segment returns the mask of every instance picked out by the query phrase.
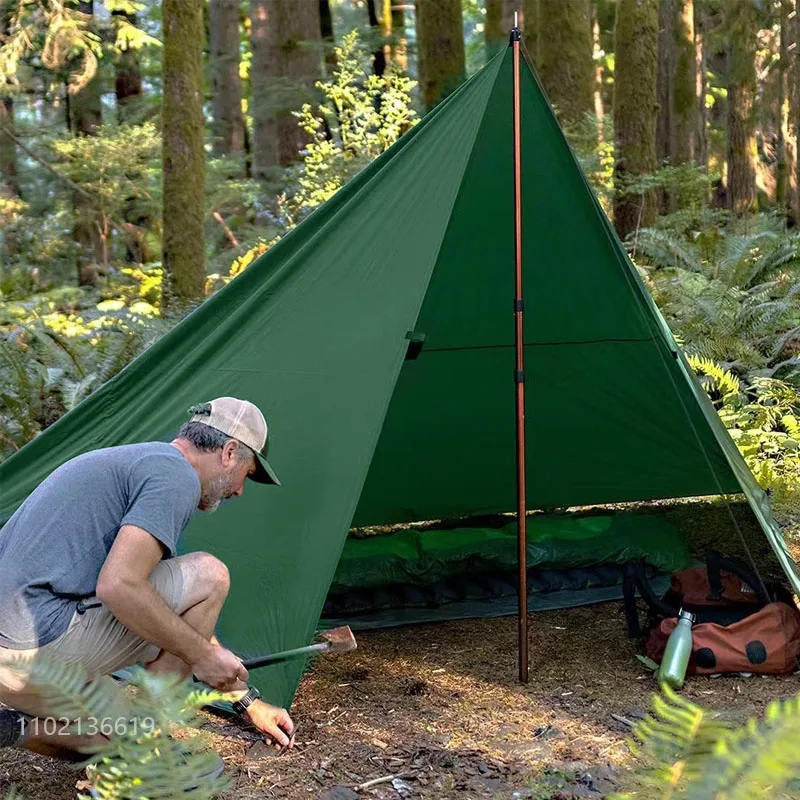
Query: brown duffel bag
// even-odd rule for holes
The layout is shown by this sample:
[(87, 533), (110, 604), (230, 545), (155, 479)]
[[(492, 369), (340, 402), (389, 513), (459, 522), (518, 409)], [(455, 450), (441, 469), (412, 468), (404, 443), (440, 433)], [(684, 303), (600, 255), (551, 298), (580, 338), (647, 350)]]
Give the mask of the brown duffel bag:
[(706, 566), (679, 571), (671, 576), (670, 588), (662, 598), (655, 596), (648, 582), (645, 567), (642, 563), (631, 565), (626, 574), (624, 592), (626, 614), (631, 636), (643, 636), (634, 601), (636, 588), (648, 604), (650, 615), (646, 645), (647, 655), (656, 662), (661, 662), (669, 636), (677, 625), (678, 608), (682, 608), (696, 615), (692, 630), (693, 647), (688, 672), (698, 674), (739, 672), (758, 673), (787, 673), (800, 666), (800, 614), (790, 593), (782, 586), (763, 582), (742, 563), (711, 550)]
[[(797, 667), (800, 656), (800, 617), (796, 609), (781, 601), (777, 601), (762, 607), (740, 620), (727, 625), (710, 622), (696, 623), (692, 628), (692, 652), (688, 669), (689, 673), (702, 674), (736, 672), (767, 673), (775, 674), (791, 672)], [(677, 617), (663, 619), (650, 631), (646, 646), (647, 655), (653, 660), (660, 663), (668, 638), (677, 625)]]

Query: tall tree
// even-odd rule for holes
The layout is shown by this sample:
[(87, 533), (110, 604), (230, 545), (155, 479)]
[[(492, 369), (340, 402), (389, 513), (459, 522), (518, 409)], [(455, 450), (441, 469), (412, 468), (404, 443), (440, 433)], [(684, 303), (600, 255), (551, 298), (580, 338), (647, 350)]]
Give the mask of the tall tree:
[[(92, 79), (70, 97), (70, 122), (71, 130), (77, 135), (95, 135), (102, 122), (101, 89), (101, 77), (98, 71)], [(91, 23), (94, 13), (93, 0), (86, 2), (77, 2), (77, 10), (88, 17)]]
[(203, 56), (204, 34), (202, 0), (164, 0), (162, 7), (163, 29), (163, 105), (162, 114), (163, 148), (163, 262), (167, 280), (164, 295), (164, 305), (202, 297), (205, 276), (204, 255), (204, 173)]
[(599, 144), (604, 142), (604, 127), (605, 109), (603, 97), (604, 72), (603, 63), (600, 57), (602, 51), (599, 16), (599, 10), (597, 5), (593, 3), (592, 12), (592, 36), (594, 67), (594, 82), (593, 86), (594, 98), (594, 110), (597, 121), (597, 134)]
[(728, 114), (727, 175), (728, 206), (740, 217), (756, 209), (755, 162), (757, 155), (755, 133), (756, 56), (758, 23), (756, 9), (752, 0), (726, 0), (725, 7), (726, 16), (725, 25), (727, 64), (727, 74)]
[(539, 54), (539, 0), (522, 0), (524, 42), (527, 49), (537, 66), (538, 72)]
[(416, 26), (419, 64), (419, 82), (425, 106), (430, 109), (456, 88), (465, 79), (465, 50), (463, 38), (463, 26), (461, 0), (416, 0)]
[(584, 115), (593, 111), (593, 83), (594, 71), (590, 4), (589, 0), (539, 0), (539, 36), (536, 52), (536, 62), (541, 80), (550, 100), (556, 108), (562, 125), (573, 126), (583, 120)]
[[(85, 196), (73, 191), (72, 200), (74, 215), (72, 238), (79, 246), (77, 257), (77, 271), (79, 285), (93, 285), (97, 279), (97, 264), (106, 260), (106, 249), (96, 215), (87, 207)], [(99, 69), (90, 80), (69, 97), (69, 122), (72, 133), (77, 136), (96, 136), (102, 123), (102, 106), (101, 77)], [(77, 2), (77, 10), (88, 17), (88, 23), (92, 26), (94, 12), (93, 1)]]
[[(657, 88), (658, 107), (656, 145), (658, 161), (676, 165), (693, 163), (695, 157), (698, 107), (696, 93), (696, 59), (694, 35), (694, 17), (693, 0), (662, 0), (660, 7)], [(665, 191), (662, 195), (662, 203), (664, 211), (675, 210), (675, 197)]]
[(404, 6), (391, 0), (383, 0), (383, 20), (384, 34), (387, 41), (388, 58), (391, 64), (397, 69), (405, 71), (408, 67), (407, 54), (407, 44), (405, 28), (406, 23)]
[[(0, 83), (0, 195), (20, 196), (20, 189), (18, 177), (16, 146), (14, 139), (15, 132), (14, 123), (14, 106), (13, 99), (10, 93), (10, 86), (4, 87)], [(0, 3), (0, 42), (8, 34), (10, 9)]]
[(656, 120), (656, 151), (659, 163), (671, 161), (673, 126), (672, 122), (673, 104), (673, 85), (675, 62), (675, 22), (676, 0), (662, 0), (659, 7), (659, 25), (657, 75), (657, 94), (658, 112)]
[(335, 43), (333, 20), (330, 4), (330, 0), (319, 0), (319, 11), (321, 38), (324, 50), (324, 59), (327, 72), (330, 74), (336, 66)]
[(795, 45), (791, 55), (790, 88), (790, 123), (795, 144), (793, 177), (794, 181), (794, 189), (792, 203), (792, 220), (796, 226), (800, 223), (800, 5), (795, 1), (795, 13), (793, 19), (793, 33)]
[(778, 111), (776, 153), (776, 202), (781, 209), (787, 207), (789, 183), (789, 160), (787, 150), (788, 120), (787, 78), (788, 74), (788, 44), (790, 23), (789, 19), (790, 5), (789, 0), (779, 0), (780, 4), (779, 25), (779, 58), (777, 68), (777, 79), (778, 83), (777, 100)]
[(20, 189), (17, 166), (16, 147), (13, 137), (15, 133), (14, 128), (14, 108), (12, 96), (0, 96), (0, 195), (20, 196)]
[[(514, 20), (514, 12), (521, 10), (521, 3), (517, 0), (485, 0), (485, 13), (484, 33), (486, 57), (487, 61), (507, 45)], [(520, 29), (524, 22), (519, 21)]]
[(695, 44), (694, 33), (694, 0), (676, 0), (675, 19), (675, 72), (672, 88), (673, 118), (672, 161), (676, 164), (688, 164), (694, 161), (696, 150), (697, 120)]
[[(136, 107), (136, 101), (142, 97), (143, 89), (142, 76), (138, 50), (129, 43), (123, 43), (116, 59), (115, 84), (116, 103), (118, 116), (120, 122), (130, 121), (136, 117), (132, 112)], [(137, 23), (135, 14), (119, 10), (114, 10), (111, 15), (124, 18), (127, 23), (135, 27)]]
[(238, 0), (209, 0), (210, 59), (213, 114), (212, 133), (214, 149), (217, 155), (240, 155), (244, 153), (245, 145), (244, 121), (241, 104), (241, 81), (239, 71), (239, 51), (240, 41)]
[(378, 16), (376, 4), (376, 0), (367, 0), (368, 23), (371, 29), (372, 37), (375, 47), (373, 54), (373, 73), (379, 76), (383, 75), (386, 69), (386, 55), (384, 49), (384, 29)]
[(272, 167), (289, 164), (296, 158), (305, 141), (305, 136), (292, 113), (304, 102), (310, 102), (313, 97), (313, 87), (321, 72), (321, 31), (318, 0), (251, 0), (251, 46), (253, 59), (251, 68), (252, 112), (254, 123), (253, 151), (255, 175), (265, 177)]
[(657, 214), (657, 199), (653, 191), (636, 194), (626, 191), (629, 179), (653, 171), (656, 166), (656, 84), (658, 41), (658, 0), (618, 0), (615, 33), (615, 65), (614, 120), (616, 144), (614, 218), (616, 229), (622, 239), (641, 226), (654, 224)]
[(708, 57), (707, 26), (707, 17), (702, 0), (695, 0), (694, 5), (695, 59), (696, 71), (696, 98), (697, 120), (695, 156), (695, 163), (702, 168), (707, 170), (708, 162), (708, 110), (706, 106)]

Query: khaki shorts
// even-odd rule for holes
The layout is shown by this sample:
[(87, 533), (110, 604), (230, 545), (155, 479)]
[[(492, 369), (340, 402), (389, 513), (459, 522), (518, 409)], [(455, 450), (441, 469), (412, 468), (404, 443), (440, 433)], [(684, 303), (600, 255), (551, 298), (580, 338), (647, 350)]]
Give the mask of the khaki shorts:
[[(95, 598), (88, 598), (83, 601), (85, 606), (92, 606), (81, 613), (75, 612), (67, 630), (53, 641), (41, 647), (26, 650), (0, 649), (0, 701), (29, 713), (39, 713), (39, 709), (26, 707), (25, 698), (25, 688), (30, 671), (37, 658), (50, 657), (63, 663), (79, 663), (83, 665), (90, 679), (109, 674), (121, 668), (142, 662), (146, 663), (157, 658), (162, 649), (143, 639), (120, 623), (112, 613)], [(160, 561), (150, 576), (150, 581), (167, 604), (175, 613), (182, 614), (186, 609), (183, 588), (182, 557)], [(14, 666), (6, 666), (10, 660)]]

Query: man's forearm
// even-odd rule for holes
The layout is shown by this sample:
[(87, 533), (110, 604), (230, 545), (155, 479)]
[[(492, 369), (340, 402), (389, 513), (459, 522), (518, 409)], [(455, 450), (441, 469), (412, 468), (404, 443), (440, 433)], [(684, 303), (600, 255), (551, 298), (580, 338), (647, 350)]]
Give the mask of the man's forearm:
[(169, 607), (148, 579), (140, 582), (119, 582), (107, 597), (101, 598), (107, 607), (121, 623), (144, 639), (177, 656), (190, 665), (197, 662), (201, 656), (212, 645)]

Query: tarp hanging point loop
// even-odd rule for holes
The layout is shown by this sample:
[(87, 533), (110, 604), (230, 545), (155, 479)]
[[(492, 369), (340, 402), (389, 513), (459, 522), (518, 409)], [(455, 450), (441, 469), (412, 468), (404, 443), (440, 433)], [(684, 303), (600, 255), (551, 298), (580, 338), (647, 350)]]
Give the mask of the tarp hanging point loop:
[(421, 351), (426, 338), (426, 334), (415, 331), (408, 331), (405, 336), (409, 343), (406, 355), (404, 360), (416, 360), (418, 357)]

